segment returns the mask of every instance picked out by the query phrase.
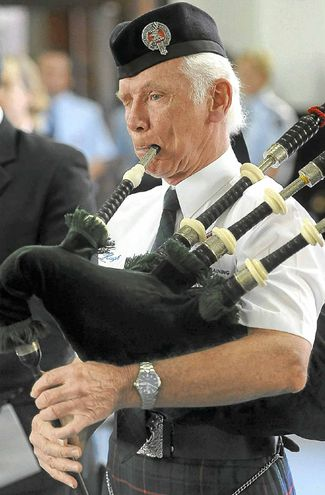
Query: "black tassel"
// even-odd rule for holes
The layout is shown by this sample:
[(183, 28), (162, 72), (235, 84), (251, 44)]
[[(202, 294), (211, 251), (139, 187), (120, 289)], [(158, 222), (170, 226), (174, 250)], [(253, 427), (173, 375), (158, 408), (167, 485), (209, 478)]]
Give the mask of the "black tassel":
[(36, 340), (45, 336), (49, 333), (49, 331), (43, 322), (29, 318), (28, 319), (15, 323), (5, 326), (0, 326), (0, 352), (7, 352), (14, 351), (17, 346), (21, 345), (30, 344)]
[[(106, 246), (108, 239), (108, 232), (105, 224), (102, 219), (96, 216), (91, 214), (85, 210), (77, 208), (73, 214), (65, 214), (65, 222), (69, 228), (69, 232), (76, 232), (82, 234), (90, 242), (92, 246), (97, 248)], [(64, 240), (62, 244), (64, 244)]]
[(168, 261), (181, 273), (190, 274), (195, 276), (197, 283), (203, 283), (210, 274), (210, 269), (204, 265), (202, 261), (193, 253), (188, 250), (188, 248), (176, 240), (171, 238), (166, 242), (164, 246), (166, 253)]
[(228, 319), (230, 324), (235, 324), (238, 320), (238, 310), (236, 306), (229, 307), (224, 305), (222, 287), (225, 281), (222, 277), (215, 275), (214, 276), (205, 280), (201, 289), (200, 287), (199, 312), (203, 319), (207, 321), (219, 320), (222, 317)]
[(136, 255), (132, 257), (127, 258), (125, 262), (124, 268), (134, 271), (138, 271), (148, 273), (152, 271), (164, 258), (163, 256), (159, 256), (158, 253), (147, 253), (143, 255)]

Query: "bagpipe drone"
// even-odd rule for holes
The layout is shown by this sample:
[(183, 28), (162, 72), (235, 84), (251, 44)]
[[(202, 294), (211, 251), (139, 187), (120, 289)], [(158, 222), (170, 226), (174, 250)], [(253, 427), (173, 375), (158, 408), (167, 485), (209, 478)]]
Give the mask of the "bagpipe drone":
[[(160, 149), (155, 144), (138, 164), (126, 173), (113, 195), (94, 216), (80, 210), (67, 217), (70, 232), (59, 246), (29, 246), (19, 249), (5, 260), (0, 268), (0, 347), (2, 351), (16, 349), (17, 354), (26, 356), (44, 329), (42, 324), (31, 319), (27, 301), (33, 294), (40, 298), (49, 312), (55, 317), (68, 339), (86, 359), (102, 360), (120, 365), (190, 352), (223, 343), (246, 334), (246, 328), (236, 323), (236, 304), (244, 293), (259, 285), (264, 286), (269, 273), (281, 263), (308, 244), (323, 244), (324, 220), (315, 225), (308, 221), (302, 226), (301, 233), (271, 254), (260, 260), (247, 260), (244, 266), (228, 280), (211, 275), (209, 267), (224, 254), (234, 252), (237, 239), (271, 213), (286, 213), (285, 200), (306, 185), (311, 187), (325, 177), (325, 151), (299, 171), (299, 177), (279, 193), (269, 190), (265, 194), (265, 201), (237, 223), (227, 229), (212, 229), (212, 235), (207, 238), (205, 232), (225, 210), (234, 204), (248, 187), (264, 177), (263, 173), (271, 166), (277, 166), (311, 138), (325, 122), (324, 106), (314, 107), (265, 152), (265, 157), (259, 165), (245, 164), (241, 167), (241, 179), (221, 198), (197, 219), (184, 219), (178, 232), (156, 252), (130, 260), (123, 270), (95, 265), (89, 260), (100, 249), (110, 249), (106, 224), (125, 198), (140, 181), (147, 165)], [(321, 329), (317, 334), (310, 361), (308, 383), (303, 392), (249, 402), (249, 415), (246, 404), (212, 409), (219, 427), (238, 433), (248, 430), (256, 436), (294, 433), (307, 438), (325, 439), (325, 379), (325, 329)], [(317, 417), (317, 421), (304, 422), (306, 416)], [(265, 423), (262, 419), (270, 416), (272, 420)]]

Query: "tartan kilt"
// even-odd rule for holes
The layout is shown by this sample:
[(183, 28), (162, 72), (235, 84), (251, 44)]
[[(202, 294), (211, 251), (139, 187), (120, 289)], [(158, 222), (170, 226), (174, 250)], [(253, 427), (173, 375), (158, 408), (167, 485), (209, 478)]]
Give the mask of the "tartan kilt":
[[(264, 466), (271, 459), (267, 457), (261, 457), (257, 459), (239, 460), (214, 460), (173, 458), (155, 459), (135, 454), (129, 457), (111, 437), (109, 454), (108, 471), (112, 492), (105, 487), (103, 493), (111, 495), (216, 495), (231, 495)], [(287, 460), (285, 456), (279, 459), (261, 476), (250, 486), (241, 492), (248, 495), (292, 495), (296, 494)]]

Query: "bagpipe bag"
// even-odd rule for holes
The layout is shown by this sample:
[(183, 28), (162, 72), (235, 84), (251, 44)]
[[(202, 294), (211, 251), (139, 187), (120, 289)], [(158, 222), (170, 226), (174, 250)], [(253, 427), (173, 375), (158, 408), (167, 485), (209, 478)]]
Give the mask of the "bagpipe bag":
[(156, 359), (209, 347), (229, 340), (229, 335), (242, 335), (246, 330), (239, 325), (233, 326), (234, 312), (226, 308), (221, 321), (206, 321), (200, 314), (199, 308), (202, 288), (192, 288), (177, 295), (150, 273), (144, 273), (125, 269), (121, 270), (96, 265), (84, 258), (68, 251), (60, 246), (51, 247), (43, 246), (32, 246), (19, 249), (6, 259), (0, 268), (1, 290), (0, 316), (2, 325), (23, 326), (32, 325), (27, 299), (34, 294), (42, 300), (46, 308), (58, 322), (69, 340), (84, 359), (101, 360), (120, 365), (133, 363), (148, 359)]

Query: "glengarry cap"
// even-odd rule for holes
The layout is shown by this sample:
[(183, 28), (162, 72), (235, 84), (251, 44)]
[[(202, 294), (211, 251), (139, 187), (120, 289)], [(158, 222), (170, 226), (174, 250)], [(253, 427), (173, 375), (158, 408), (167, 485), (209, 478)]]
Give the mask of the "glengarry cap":
[(113, 29), (110, 39), (110, 45), (117, 68), (119, 79), (133, 76), (154, 65), (176, 58), (202, 52), (212, 52), (227, 57), (221, 41), (215, 21), (211, 16), (199, 8), (184, 2), (178, 2), (153, 10), (131, 21), (120, 23)]

